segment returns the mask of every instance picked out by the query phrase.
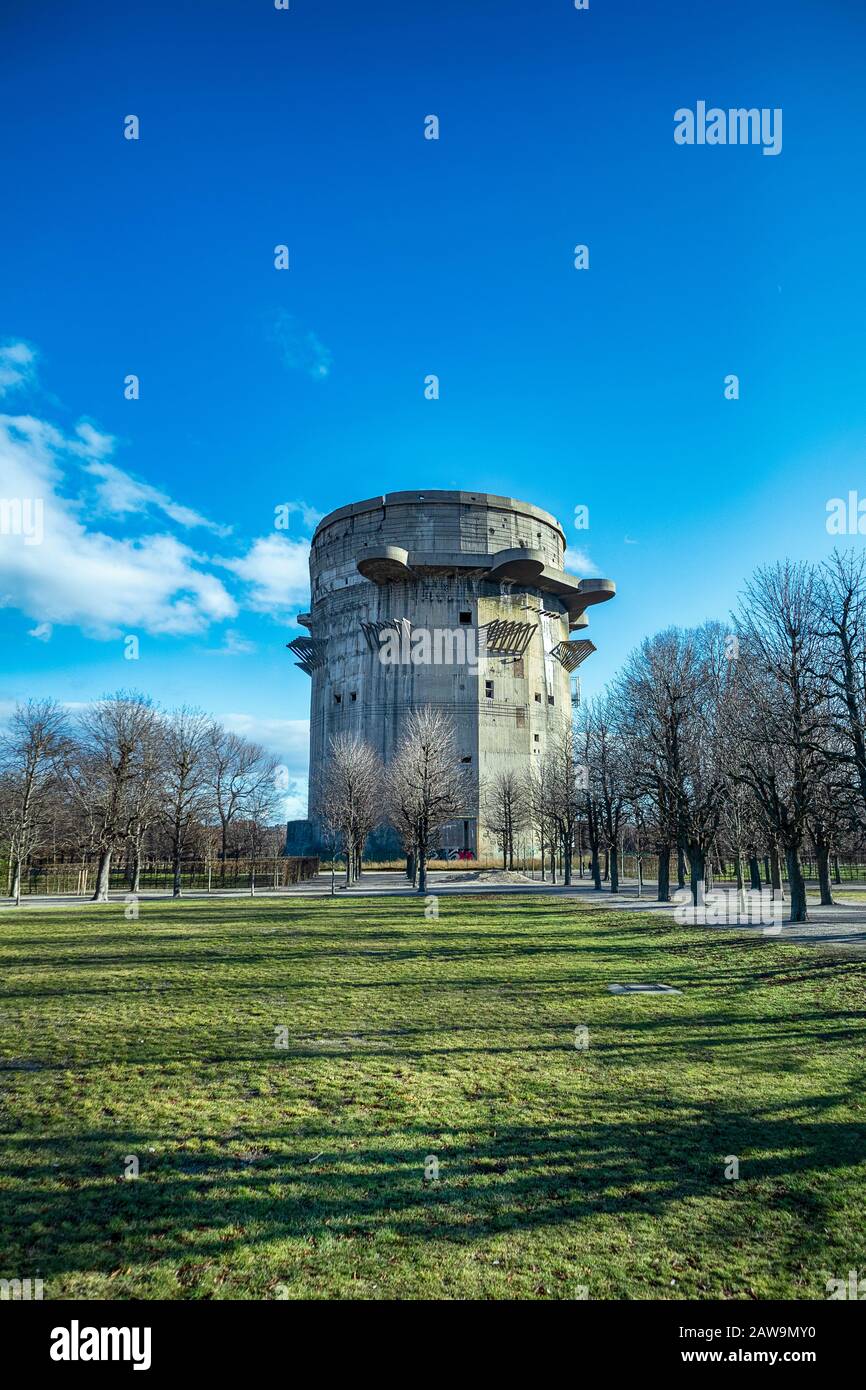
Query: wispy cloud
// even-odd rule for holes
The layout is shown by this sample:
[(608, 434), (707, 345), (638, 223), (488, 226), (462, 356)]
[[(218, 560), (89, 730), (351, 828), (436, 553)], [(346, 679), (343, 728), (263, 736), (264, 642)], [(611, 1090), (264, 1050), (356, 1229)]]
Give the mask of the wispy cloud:
[[(152, 509), (164, 515), (183, 528), (204, 528), (222, 537), (230, 534), (232, 528), (215, 523), (194, 509), (176, 501), (163, 491), (136, 478), (100, 457), (96, 457), (84, 466), (86, 472), (98, 480), (95, 489), (99, 505), (106, 514), (117, 517), (133, 514), (144, 514)], [(108, 437), (98, 436), (102, 440)]]
[(285, 515), (286, 519), (292, 514), (300, 514), (303, 525), (305, 529), (312, 531), (325, 514), (319, 511), (304, 501), (290, 501), (281, 504), (275, 509), (276, 513)]
[(220, 715), (220, 719), (228, 729), (260, 743), (281, 760), (293, 771), (303, 772), (306, 768), (309, 751), (309, 721), (304, 719), (269, 718), (247, 713), (234, 711)]
[(229, 629), (225, 632), (223, 644), (219, 647), (205, 649), (207, 655), (226, 656), (245, 655), (253, 653), (257, 650), (256, 644), (244, 638), (234, 629)]
[(0, 397), (16, 389), (26, 386), (32, 386), (35, 382), (35, 364), (37, 355), (35, 349), (23, 341), (13, 341), (0, 345)]
[(332, 363), (332, 355), (313, 331), (303, 326), (298, 319), (282, 309), (273, 318), (271, 336), (278, 346), (283, 364), (288, 370), (301, 372), (317, 380), (322, 380), (329, 375)]

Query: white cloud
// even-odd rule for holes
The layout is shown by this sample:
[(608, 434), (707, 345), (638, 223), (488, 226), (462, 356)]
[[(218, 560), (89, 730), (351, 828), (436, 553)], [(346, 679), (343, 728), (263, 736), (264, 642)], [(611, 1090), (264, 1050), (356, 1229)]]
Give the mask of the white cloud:
[(16, 607), (40, 624), (79, 625), (88, 635), (106, 639), (132, 631), (177, 635), (201, 632), (211, 623), (236, 617), (237, 603), (219, 579), (201, 568), (203, 558), (171, 535), (157, 534), (134, 540), (118, 539), (84, 525), (79, 505), (63, 495), (65, 461), (102, 450), (104, 437), (87, 427), (70, 441), (51, 425), (33, 417), (0, 415), (0, 474), (4, 498), (41, 500), (43, 514), (41, 543), (33, 544), (24, 535), (0, 534), (0, 605)]
[(230, 656), (250, 654), (257, 650), (256, 644), (244, 638), (234, 629), (229, 629), (225, 632), (223, 645), (217, 648), (210, 648), (206, 649), (208, 655)]
[(90, 436), (95, 436), (94, 448), (102, 445), (102, 451), (84, 466), (86, 472), (97, 479), (96, 492), (99, 504), (108, 515), (115, 516), (144, 513), (152, 508), (162, 513), (177, 524), (186, 528), (205, 528), (221, 536), (228, 535), (232, 529), (211, 521), (195, 510), (175, 501), (166, 493), (149, 484), (139, 481), (113, 464), (102, 461), (107, 437), (98, 435), (89, 425), (78, 426), (78, 434), (88, 430)]
[(306, 819), (308, 804), (308, 780), (304, 778), (294, 778), (286, 797), (284, 812), (285, 820)]
[(51, 624), (46, 622), (41, 622), (32, 629), (29, 630), (28, 635), (44, 642), (50, 641), (53, 633), (53, 628)]
[(276, 532), (269, 536), (258, 538), (244, 557), (220, 562), (250, 586), (247, 601), (249, 607), (276, 617), (285, 617), (300, 603), (305, 603), (309, 595), (309, 540), (292, 540)]
[(309, 757), (309, 719), (295, 719), (269, 718), (245, 713), (233, 712), (219, 716), (220, 720), (229, 730), (259, 743), (280, 760), (292, 774), (302, 775), (306, 773)]
[(284, 529), (288, 524), (288, 518), (291, 514), (300, 513), (303, 525), (307, 529), (312, 531), (325, 514), (319, 511), (304, 501), (292, 501), (279, 504), (275, 509), (275, 524)]
[(0, 344), (0, 396), (19, 387), (32, 385), (35, 379), (35, 368), (36, 354), (34, 349), (23, 341)]
[(595, 574), (596, 567), (594, 562), (587, 552), (581, 549), (573, 549), (567, 552), (564, 562), (564, 570), (580, 577), (586, 577)]
[(114, 451), (116, 441), (113, 436), (101, 433), (87, 421), (82, 421), (76, 427), (76, 433), (80, 441), (79, 445), (70, 446), (73, 452), (80, 452), (85, 458), (100, 459), (109, 455)]

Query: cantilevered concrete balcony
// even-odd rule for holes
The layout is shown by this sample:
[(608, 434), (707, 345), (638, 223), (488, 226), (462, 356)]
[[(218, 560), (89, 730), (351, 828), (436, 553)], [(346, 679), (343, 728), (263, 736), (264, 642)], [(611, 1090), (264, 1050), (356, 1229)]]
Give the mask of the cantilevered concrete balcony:
[(464, 552), (410, 552), (394, 545), (367, 548), (356, 563), (360, 575), (379, 585), (405, 581), (415, 574), (430, 570), (472, 573), (494, 581), (531, 586), (557, 595), (567, 609), (570, 628), (585, 627), (584, 610), (615, 596), (616, 588), (614, 581), (600, 578), (582, 579), (547, 564), (543, 552), (522, 547), (503, 550), (492, 554)]

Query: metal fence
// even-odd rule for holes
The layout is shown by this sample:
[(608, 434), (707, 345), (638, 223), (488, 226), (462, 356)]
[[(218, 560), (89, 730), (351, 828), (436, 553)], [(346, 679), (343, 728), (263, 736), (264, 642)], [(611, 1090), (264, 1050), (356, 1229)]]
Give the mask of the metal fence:
[[(271, 890), (289, 886), (315, 877), (319, 869), (318, 858), (280, 856), (259, 859), (183, 860), (181, 866), (181, 886), (183, 890), (215, 891), (223, 889)], [(71, 863), (55, 861), (33, 864), (22, 875), (21, 896), (43, 896), (62, 895), (91, 896), (95, 891), (98, 866), (96, 859)], [(149, 860), (141, 862), (138, 890), (142, 892), (171, 890), (174, 880), (173, 866), (168, 860)], [(134, 866), (122, 860), (112, 864), (109, 877), (109, 892), (130, 892), (134, 881)], [(4, 866), (4, 883), (8, 880), (8, 867)]]

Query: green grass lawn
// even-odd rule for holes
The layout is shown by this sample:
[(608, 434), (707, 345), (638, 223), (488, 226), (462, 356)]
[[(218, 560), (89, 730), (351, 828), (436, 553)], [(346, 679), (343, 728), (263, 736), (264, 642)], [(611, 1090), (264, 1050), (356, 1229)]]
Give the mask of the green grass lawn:
[[(745, 935), (698, 930), (550, 898), (443, 898), (439, 921), (425, 920), (423, 902), (407, 899), (271, 899), (143, 903), (139, 921), (125, 921), (122, 906), (0, 912), (0, 1277), (43, 1277), (46, 1297), (121, 1298), (576, 1298), (587, 1285), (590, 1298), (824, 1298), (826, 1278), (866, 1270), (866, 1116), (864, 1112), (864, 960)], [(663, 981), (682, 995), (610, 995), (611, 982)], [(728, 1155), (739, 1157), (740, 1180), (724, 1178)], [(427, 1156), (438, 1159), (439, 1181), (424, 1180)], [(576, 1026), (589, 1026), (589, 1048), (575, 1048)], [(140, 1177), (123, 1178), (128, 1155), (138, 1156)], [(279, 1026), (287, 1028), (287, 1048), (274, 1047)]]

